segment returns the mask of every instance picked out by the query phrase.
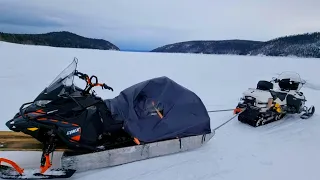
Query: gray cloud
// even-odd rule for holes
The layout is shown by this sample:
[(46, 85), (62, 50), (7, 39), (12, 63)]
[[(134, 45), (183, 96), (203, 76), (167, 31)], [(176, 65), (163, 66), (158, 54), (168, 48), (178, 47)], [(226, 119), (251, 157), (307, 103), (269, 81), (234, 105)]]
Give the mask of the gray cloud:
[(150, 49), (169, 43), (173, 43), (178, 41), (197, 40), (242, 39), (267, 40), (284, 35), (316, 31), (320, 30), (320, 12), (318, 9), (320, 6), (320, 1), (310, 0), (299, 1), (297, 0), (266, 0), (262, 1), (252, 0), (174, 0), (137, 0), (133, 1), (115, 0), (93, 0), (89, 1), (85, 0), (59, 0), (51, 1), (29, 0), (0, 0), (0, 31), (7, 29), (32, 32), (60, 30), (68, 30), (85, 36), (106, 39), (117, 45), (130, 46), (145, 44), (149, 45)]
[(32, 11), (32, 9), (25, 9), (25, 8), (18, 5), (18, 6), (14, 4), (10, 3), (6, 4), (5, 3), (1, 1), (0, 4), (0, 10), (1, 14), (0, 19), (0, 25), (5, 26), (3, 25), (14, 26), (23, 26), (44, 27), (51, 27), (62, 26), (64, 22), (60, 20), (62, 19), (57, 18), (53, 18), (49, 17), (45, 14), (40, 14), (40, 13), (36, 11)]

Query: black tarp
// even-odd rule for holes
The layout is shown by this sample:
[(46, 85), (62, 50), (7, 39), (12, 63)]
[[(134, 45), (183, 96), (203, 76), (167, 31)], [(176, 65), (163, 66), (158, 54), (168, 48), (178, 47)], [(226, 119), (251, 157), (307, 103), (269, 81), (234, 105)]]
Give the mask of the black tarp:
[(193, 135), (198, 135), (212, 132), (211, 131), (210, 124), (210, 118), (204, 105), (200, 98), (193, 92), (175, 82), (167, 77), (158, 77), (141, 82), (123, 90), (116, 98), (104, 100), (110, 110), (113, 117), (118, 120), (124, 121), (124, 127), (127, 132), (138, 139), (143, 142), (150, 142), (179, 137), (183, 137)]

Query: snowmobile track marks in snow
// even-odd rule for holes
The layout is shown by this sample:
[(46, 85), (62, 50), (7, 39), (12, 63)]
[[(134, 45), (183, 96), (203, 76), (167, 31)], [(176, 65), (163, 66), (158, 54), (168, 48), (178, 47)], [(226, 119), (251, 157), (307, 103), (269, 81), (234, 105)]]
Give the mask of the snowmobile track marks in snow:
[[(42, 149), (43, 145), (38, 141), (32, 137), (23, 133), (19, 132), (5, 131), (0, 131), (0, 151), (42, 151)], [(56, 151), (65, 151), (65, 148), (57, 147)]]

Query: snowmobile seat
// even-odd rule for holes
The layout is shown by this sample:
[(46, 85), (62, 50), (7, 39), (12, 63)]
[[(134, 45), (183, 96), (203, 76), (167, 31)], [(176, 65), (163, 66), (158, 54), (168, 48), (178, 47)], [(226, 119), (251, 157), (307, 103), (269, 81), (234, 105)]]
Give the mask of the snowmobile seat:
[(280, 80), (278, 84), (282, 91), (283, 90), (297, 90), (299, 86), (299, 82), (290, 81), (290, 79), (284, 79)]
[(269, 82), (270, 81), (260, 80), (257, 84), (257, 89), (262, 90), (268, 90), (273, 89), (273, 83)]

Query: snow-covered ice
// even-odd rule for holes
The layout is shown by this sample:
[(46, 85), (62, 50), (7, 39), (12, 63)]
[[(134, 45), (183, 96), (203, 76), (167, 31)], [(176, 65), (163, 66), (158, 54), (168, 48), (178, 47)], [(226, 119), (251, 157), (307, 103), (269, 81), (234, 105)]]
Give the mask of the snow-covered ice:
[[(146, 160), (110, 168), (91, 171), (80, 173), (76, 173), (72, 179), (82, 179), (86, 180), (99, 179), (126, 180), (221, 180), (237, 180), (241, 179), (250, 180), (283, 180), (287, 179), (294, 180), (320, 180), (320, 173), (318, 165), (320, 161), (320, 121), (317, 110), (320, 105), (320, 70), (320, 59), (314, 59), (271, 57), (261, 57), (222, 55), (178, 54), (125, 52), (45, 47), (41, 46), (21, 45), (0, 42), (0, 85), (1, 115), (0, 130), (8, 130), (4, 123), (15, 114), (22, 103), (30, 101), (62, 71), (76, 56), (79, 60), (78, 69), (89, 74), (93, 74), (113, 88), (114, 92), (103, 90), (96, 88), (97, 93), (104, 98), (114, 98), (121, 90), (138, 82), (151, 78), (165, 75), (198, 94), (209, 110), (234, 108), (241, 96), (243, 91), (250, 87), (255, 87), (257, 82), (262, 79), (269, 80), (283, 71), (297, 71), (308, 83), (302, 89), (308, 100), (306, 105), (315, 105), (316, 113), (311, 119), (303, 120), (293, 116), (280, 121), (256, 128), (240, 123), (235, 119), (218, 130), (212, 140), (206, 145), (199, 149), (193, 151)], [(0, 152), (0, 157), (5, 157), (17, 161), (22, 167), (39, 167), (40, 153), (20, 152)], [(210, 113), (212, 128), (216, 127), (233, 116), (232, 112)], [(59, 166), (59, 153), (55, 153), (54, 165)]]

